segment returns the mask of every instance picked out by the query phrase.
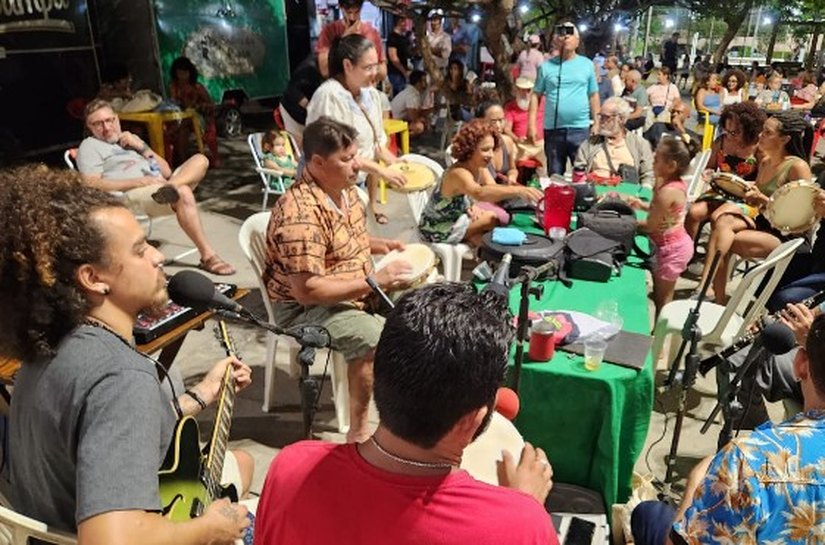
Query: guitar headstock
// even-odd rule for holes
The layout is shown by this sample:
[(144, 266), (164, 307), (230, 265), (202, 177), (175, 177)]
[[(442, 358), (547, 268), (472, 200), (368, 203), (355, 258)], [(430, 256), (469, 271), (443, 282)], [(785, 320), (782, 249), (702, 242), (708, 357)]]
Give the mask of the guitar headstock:
[(239, 353), (236, 347), (234, 339), (224, 320), (218, 320), (213, 330), (216, 338), (224, 349), (228, 356), (234, 356), (240, 359)]

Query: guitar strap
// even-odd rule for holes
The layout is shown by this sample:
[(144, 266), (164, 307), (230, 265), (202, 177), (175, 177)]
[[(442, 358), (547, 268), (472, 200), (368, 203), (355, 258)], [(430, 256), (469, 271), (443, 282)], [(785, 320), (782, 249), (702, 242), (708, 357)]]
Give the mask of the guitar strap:
[(184, 416), (182, 409), (179, 402), (177, 394), (175, 390), (173, 382), (166, 369), (165, 366), (154, 358), (146, 354), (141, 354), (151, 361), (155, 366), (158, 373), (158, 377), (161, 383), (162, 383), (164, 379), (168, 382), (171, 393), (173, 409), (174, 409), (178, 420), (181, 420)]

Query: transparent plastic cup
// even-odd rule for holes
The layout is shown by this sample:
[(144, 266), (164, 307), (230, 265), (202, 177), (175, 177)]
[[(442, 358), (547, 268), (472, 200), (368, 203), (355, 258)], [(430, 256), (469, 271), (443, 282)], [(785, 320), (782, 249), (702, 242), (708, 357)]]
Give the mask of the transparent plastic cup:
[(600, 336), (592, 336), (585, 341), (584, 346), (584, 358), (585, 356), (584, 367), (589, 371), (597, 371), (601, 366), (607, 346), (607, 341)]

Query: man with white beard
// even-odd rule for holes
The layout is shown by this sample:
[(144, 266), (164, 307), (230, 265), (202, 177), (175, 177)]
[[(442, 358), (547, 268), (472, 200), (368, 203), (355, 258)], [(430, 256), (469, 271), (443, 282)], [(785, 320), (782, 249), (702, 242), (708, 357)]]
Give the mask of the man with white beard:
[[(505, 122), (504, 133), (512, 138), (516, 144), (519, 151), (519, 159), (537, 157), (543, 161), (543, 146), (539, 140), (538, 145), (529, 143), (527, 136), (529, 125), (529, 111), (530, 95), (534, 85), (533, 81), (525, 77), (518, 77), (515, 83), (515, 98), (504, 105)], [(541, 124), (544, 114), (544, 96), (540, 101), (536, 115), (536, 122)]]

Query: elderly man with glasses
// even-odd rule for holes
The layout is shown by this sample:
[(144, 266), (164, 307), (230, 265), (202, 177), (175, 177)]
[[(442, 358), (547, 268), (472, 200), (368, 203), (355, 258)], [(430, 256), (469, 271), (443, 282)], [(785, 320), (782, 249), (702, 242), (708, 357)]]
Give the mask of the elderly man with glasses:
[(599, 135), (585, 141), (578, 150), (574, 165), (584, 167), (586, 172), (604, 178), (620, 175), (627, 181), (631, 180), (630, 172), (635, 169), (635, 177), (643, 186), (652, 187), (654, 182), (652, 151), (648, 142), (634, 132), (627, 132), (625, 124), (631, 111), (630, 105), (621, 97), (611, 97), (604, 104), (599, 115)]

